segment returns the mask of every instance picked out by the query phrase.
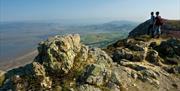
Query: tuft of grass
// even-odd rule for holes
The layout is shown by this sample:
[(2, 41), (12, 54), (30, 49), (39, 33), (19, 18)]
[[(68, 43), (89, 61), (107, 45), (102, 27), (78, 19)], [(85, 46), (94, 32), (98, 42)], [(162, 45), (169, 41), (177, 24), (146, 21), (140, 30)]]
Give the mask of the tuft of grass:
[(152, 39), (151, 36), (147, 35), (143, 35), (135, 37), (135, 40), (141, 41), (145, 41), (146, 42)]

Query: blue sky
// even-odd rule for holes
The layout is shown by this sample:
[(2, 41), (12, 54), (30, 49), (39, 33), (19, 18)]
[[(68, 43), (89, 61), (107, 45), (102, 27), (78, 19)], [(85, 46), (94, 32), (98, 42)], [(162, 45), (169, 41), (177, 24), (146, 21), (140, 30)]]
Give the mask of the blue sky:
[(168, 19), (180, 19), (180, 0), (0, 0), (0, 21), (14, 21), (39, 20), (71, 20), (98, 21), (104, 21), (121, 20), (140, 21), (144, 21), (149, 18), (149, 13), (152, 11), (160, 11), (161, 16)]

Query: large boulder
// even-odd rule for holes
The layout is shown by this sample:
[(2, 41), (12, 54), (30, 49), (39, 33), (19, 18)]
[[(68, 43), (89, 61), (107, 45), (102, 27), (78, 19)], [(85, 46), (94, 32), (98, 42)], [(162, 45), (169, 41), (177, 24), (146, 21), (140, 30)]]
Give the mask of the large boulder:
[(68, 73), (69, 71), (73, 66), (74, 61), (75, 57), (81, 49), (80, 38), (80, 36), (76, 34), (74, 35), (60, 36), (56, 36), (52, 38), (50, 38), (46, 41), (40, 43), (38, 48), (39, 54), (36, 58), (35, 60), (43, 64), (46, 68), (48, 70), (57, 74)]
[(111, 74), (111, 70), (108, 69), (104, 67), (106, 66), (94, 64), (90, 64), (92, 65), (88, 65), (79, 79), (79, 81), (81, 84), (84, 83), (92, 84), (97, 86), (101, 86), (108, 82), (109, 78)]
[(145, 57), (146, 57), (147, 49), (148, 46), (146, 42), (144, 41), (134, 39), (128, 38), (130, 39), (126, 39), (119, 41), (118, 41), (112, 45), (107, 47), (108, 48), (104, 51), (107, 51), (112, 58), (114, 62), (119, 62), (123, 59), (127, 59), (126, 60), (139, 62), (144, 61)]
[(44, 66), (37, 62), (33, 62), (30, 64), (25, 65), (27, 66), (17, 68), (9, 71), (4, 75), (6, 76), (4, 84), (0, 89), (1, 90), (5, 91), (10, 90), (19, 91), (24, 90), (22, 91), (27, 90), (47, 90), (51, 88), (52, 80), (51, 82), (50, 76), (49, 78), (46, 74), (46, 70), (45, 72)]
[(155, 50), (157, 50), (162, 58), (164, 58), (165, 62), (165, 63), (170, 64), (180, 64), (180, 40), (178, 39), (172, 39), (174, 38), (170, 39), (166, 41), (161, 42), (161, 44), (160, 45), (155, 47)]
[(131, 51), (127, 49), (117, 49), (119, 50), (115, 50), (115, 52), (111, 55), (113, 55), (112, 59), (116, 62), (122, 61), (120, 60), (123, 59), (132, 60), (133, 56), (133, 55), (132, 51)]
[(156, 65), (160, 64), (160, 60), (161, 61), (159, 57), (158, 52), (154, 50), (149, 50), (151, 51), (148, 51), (147, 55), (146, 60), (151, 63), (158, 64)]
[(111, 67), (113, 61), (112, 60), (110, 56), (104, 51), (99, 48), (93, 48), (89, 50), (88, 59), (90, 62), (94, 62), (96, 64), (107, 67), (107, 68)]

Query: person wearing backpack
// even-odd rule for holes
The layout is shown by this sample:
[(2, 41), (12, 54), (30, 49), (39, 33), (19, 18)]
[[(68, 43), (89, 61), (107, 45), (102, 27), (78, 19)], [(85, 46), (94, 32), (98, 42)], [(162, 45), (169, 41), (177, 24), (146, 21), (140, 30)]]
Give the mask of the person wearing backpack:
[(148, 28), (147, 35), (153, 34), (153, 27), (155, 20), (154, 12), (151, 12), (151, 14), (150, 23)]
[(161, 34), (161, 26), (163, 25), (163, 21), (161, 17), (160, 15), (159, 17), (159, 12), (156, 12), (156, 15), (154, 25), (155, 28), (153, 29), (155, 29), (154, 34), (154, 36), (153, 37), (157, 35), (157, 38), (159, 38)]

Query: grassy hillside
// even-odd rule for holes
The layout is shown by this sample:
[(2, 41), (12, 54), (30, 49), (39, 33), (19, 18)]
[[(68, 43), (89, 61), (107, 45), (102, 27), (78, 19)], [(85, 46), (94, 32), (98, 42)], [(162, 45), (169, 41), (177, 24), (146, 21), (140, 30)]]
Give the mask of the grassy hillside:
[(165, 22), (165, 23), (163, 27), (165, 29), (169, 30), (173, 30), (180, 31), (180, 20), (168, 20), (166, 21)]
[(83, 43), (90, 46), (99, 47), (105, 47), (110, 44), (120, 39), (122, 39), (126, 37), (127, 37), (128, 33), (126, 32), (115, 32), (111, 33), (103, 33), (89, 34), (81, 35), (81, 39)]

